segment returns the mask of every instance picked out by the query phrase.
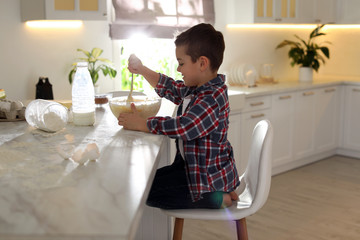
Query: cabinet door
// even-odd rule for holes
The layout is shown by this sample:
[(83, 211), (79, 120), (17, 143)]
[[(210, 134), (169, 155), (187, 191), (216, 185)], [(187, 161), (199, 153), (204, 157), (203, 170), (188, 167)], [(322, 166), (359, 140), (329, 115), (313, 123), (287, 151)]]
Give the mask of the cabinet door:
[(360, 147), (360, 129), (359, 125), (360, 121), (360, 109), (359, 105), (360, 101), (360, 86), (347, 86), (345, 89), (345, 108), (344, 125), (343, 147), (349, 149), (359, 151)]
[(273, 166), (275, 167), (292, 161), (292, 150), (293, 142), (294, 108), (295, 102), (293, 93), (283, 93), (285, 94), (272, 95), (272, 107), (271, 122), (274, 130), (273, 153)]
[(315, 144), (317, 152), (323, 152), (328, 150), (335, 149), (338, 145), (338, 131), (340, 126), (339, 123), (339, 111), (340, 113), (339, 105), (340, 107), (339, 88), (337, 87), (328, 87), (320, 89), (317, 93), (316, 100), (315, 132)]
[(337, 8), (338, 14), (337, 19), (337, 23), (346, 24), (356, 24), (360, 23), (360, 16), (359, 12), (360, 6), (360, 1), (358, 0), (339, 0), (337, 4)]
[(252, 133), (255, 126), (260, 120), (267, 119), (271, 119), (271, 111), (272, 110), (268, 109), (266, 110), (262, 110), (245, 113), (241, 113), (241, 129), (240, 127), (241, 139), (240, 143), (241, 147), (241, 158), (238, 165), (237, 164), (239, 174), (243, 173), (245, 171), (248, 161), (252, 136)]
[(337, 0), (301, 0), (299, 4), (299, 18), (302, 23), (334, 23), (336, 20), (336, 14)]
[(315, 6), (315, 15), (314, 22), (317, 23), (335, 23), (336, 21), (336, 8), (337, 0), (316, 0), (315, 2), (314, 0)]
[(260, 23), (293, 23), (298, 21), (298, 0), (255, 0), (255, 22)]
[(314, 153), (315, 149), (314, 139), (315, 127), (314, 123), (315, 115), (315, 110), (316, 94), (315, 90), (310, 90), (306, 91), (296, 92), (294, 122), (294, 154), (295, 160), (301, 159), (309, 156)]
[(46, 19), (72, 20), (106, 20), (107, 18), (106, 0), (45, 0)]

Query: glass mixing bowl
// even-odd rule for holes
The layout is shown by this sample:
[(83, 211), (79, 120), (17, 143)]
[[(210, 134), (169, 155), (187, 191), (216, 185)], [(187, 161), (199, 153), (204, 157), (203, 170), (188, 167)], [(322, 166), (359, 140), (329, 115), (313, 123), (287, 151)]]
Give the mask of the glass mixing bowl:
[(134, 103), (138, 112), (139, 112), (142, 117), (147, 118), (151, 117), (156, 115), (160, 108), (161, 104), (161, 99), (156, 97), (140, 96), (132, 96), (134, 101), (130, 102), (127, 102), (127, 96), (120, 96), (122, 97), (117, 97), (113, 98), (109, 101), (109, 105), (112, 112), (117, 119), (120, 113), (128, 113), (132, 112), (130, 104)]

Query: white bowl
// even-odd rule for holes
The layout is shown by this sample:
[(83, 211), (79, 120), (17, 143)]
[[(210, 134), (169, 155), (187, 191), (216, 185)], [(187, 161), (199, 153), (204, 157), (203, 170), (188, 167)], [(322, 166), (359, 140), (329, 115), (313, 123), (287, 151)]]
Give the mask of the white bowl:
[(139, 112), (142, 117), (147, 118), (151, 117), (156, 115), (160, 108), (161, 104), (161, 99), (156, 97), (140, 96), (133, 96), (134, 101), (130, 102), (127, 102), (127, 96), (120, 96), (122, 97), (117, 97), (113, 98), (109, 101), (109, 105), (112, 112), (117, 119), (120, 113), (130, 113), (132, 112), (130, 104), (134, 103), (138, 112)]

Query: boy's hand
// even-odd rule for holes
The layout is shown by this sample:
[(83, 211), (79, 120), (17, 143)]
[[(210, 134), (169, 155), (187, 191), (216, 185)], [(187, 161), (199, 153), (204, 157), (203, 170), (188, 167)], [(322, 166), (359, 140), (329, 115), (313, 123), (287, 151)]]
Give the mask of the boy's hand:
[(128, 130), (133, 130), (145, 132), (149, 132), (147, 125), (147, 119), (141, 117), (139, 113), (138, 113), (134, 103), (131, 103), (131, 105), (132, 113), (121, 113), (118, 118), (118, 124)]
[(141, 61), (136, 55), (132, 54), (131, 54), (128, 60), (128, 68), (131, 73), (138, 74), (142, 74), (141, 70), (144, 66)]

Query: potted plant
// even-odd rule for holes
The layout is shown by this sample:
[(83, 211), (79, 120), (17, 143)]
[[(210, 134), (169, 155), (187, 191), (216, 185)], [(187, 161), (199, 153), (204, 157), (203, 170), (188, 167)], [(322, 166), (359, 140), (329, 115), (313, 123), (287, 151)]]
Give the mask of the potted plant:
[[(325, 57), (329, 60), (330, 56), (328, 47), (315, 43), (314, 40), (315, 38), (326, 35), (326, 34), (319, 31), (326, 25), (324, 24), (316, 27), (310, 34), (308, 41), (305, 41), (295, 34), (294, 36), (301, 41), (297, 42), (288, 40), (285, 40), (279, 44), (276, 48), (277, 49), (287, 46), (290, 46), (290, 49), (288, 53), (289, 58), (291, 58), (291, 66), (300, 65), (299, 74), (299, 81), (312, 81), (313, 70), (318, 71), (321, 62), (325, 65)], [(331, 43), (327, 41), (323, 43)]]
[[(109, 60), (105, 58), (100, 58), (100, 56), (103, 52), (103, 50), (99, 48), (92, 48), (91, 52), (83, 50), (84, 49), (77, 49), (77, 51), (79, 51), (83, 52), (86, 56), (86, 58), (78, 58), (79, 60), (88, 62), (88, 69), (90, 73), (93, 83), (95, 87), (99, 77), (99, 71), (101, 70), (104, 76), (105, 76), (109, 75), (112, 79), (116, 77), (117, 71), (110, 65), (114, 64)], [(76, 64), (78, 63), (73, 63), (73, 66), (69, 73), (68, 78), (70, 84), (72, 84), (73, 79), (76, 71)], [(101, 64), (96, 65), (98, 64), (96, 63), (101, 62)]]

